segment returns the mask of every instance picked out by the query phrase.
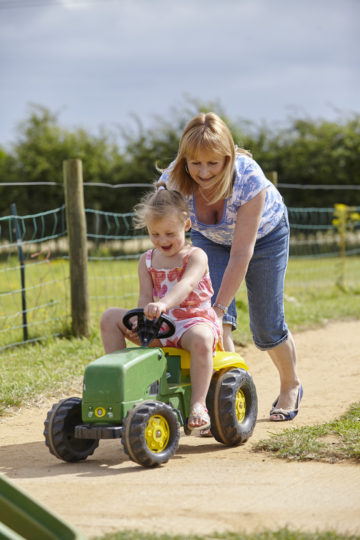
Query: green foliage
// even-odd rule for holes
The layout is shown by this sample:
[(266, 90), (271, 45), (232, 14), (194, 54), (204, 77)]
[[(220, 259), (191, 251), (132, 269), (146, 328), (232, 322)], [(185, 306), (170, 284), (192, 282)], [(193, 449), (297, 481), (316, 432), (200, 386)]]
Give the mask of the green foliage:
[[(57, 116), (44, 107), (33, 105), (26, 120), (18, 126), (19, 137), (9, 155), (3, 149), (0, 154), (0, 182), (58, 182), (57, 186), (30, 186), (0, 187), (1, 192), (0, 203), (0, 214), (9, 216), (11, 203), (16, 202), (17, 210), (20, 215), (31, 214), (59, 207), (64, 203), (63, 176), (63, 161), (70, 159), (81, 159), (83, 163), (84, 182), (99, 182), (110, 183), (109, 178), (117, 179), (119, 172), (124, 166), (123, 159), (110, 135), (102, 132), (99, 136), (91, 136), (81, 129), (70, 132), (59, 126)], [(98, 188), (90, 188), (85, 191), (86, 205), (96, 205), (99, 194)], [(110, 197), (109, 190), (105, 198)]]
[[(275, 158), (272, 164), (274, 170), (278, 171), (280, 182), (291, 183), (303, 185), (323, 185), (360, 184), (360, 114), (355, 114), (351, 117), (342, 119), (337, 122), (331, 122), (323, 120), (306, 120), (294, 119), (288, 128), (281, 130), (272, 142), (274, 146), (273, 153)], [(354, 199), (354, 192), (350, 191), (314, 190), (304, 190), (288, 189), (282, 191), (288, 206), (318, 206), (327, 207), (339, 202), (346, 204), (352, 204)]]
[[(134, 130), (122, 128), (117, 135), (103, 130), (96, 137), (79, 128), (71, 132), (59, 126), (58, 115), (39, 105), (31, 105), (27, 117), (18, 127), (19, 136), (9, 151), (0, 147), (0, 182), (59, 182), (58, 186), (0, 187), (0, 215), (9, 215), (11, 202), (16, 202), (19, 215), (30, 214), (59, 207), (63, 204), (64, 198), (62, 186), (62, 164), (64, 160), (75, 158), (83, 160), (84, 181), (91, 183), (126, 184), (145, 183), (151, 185), (159, 176), (158, 168), (164, 168), (173, 160), (177, 153), (179, 138), (187, 121), (199, 111), (213, 111), (222, 116), (229, 126), (237, 145), (250, 150), (265, 172), (277, 171), (280, 183), (307, 184), (360, 184), (360, 115), (355, 113), (336, 122), (308, 119), (290, 119), (285, 128), (272, 128), (265, 124), (257, 125), (245, 119), (235, 120), (225, 115), (219, 103), (203, 103), (195, 99), (187, 98), (182, 108), (172, 110), (166, 119), (156, 118), (152, 127), (145, 129), (139, 118), (134, 117)], [(85, 203), (87, 207), (114, 212), (129, 212), (147, 189), (137, 187), (114, 190), (88, 186), (85, 190)], [(304, 190), (280, 188), (288, 206), (332, 206), (336, 203), (353, 204), (354, 191), (314, 190)]]

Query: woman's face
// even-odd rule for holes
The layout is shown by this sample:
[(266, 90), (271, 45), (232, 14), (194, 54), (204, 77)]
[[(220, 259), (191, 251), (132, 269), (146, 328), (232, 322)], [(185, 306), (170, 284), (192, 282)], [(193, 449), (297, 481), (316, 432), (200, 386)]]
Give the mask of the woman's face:
[(188, 170), (191, 177), (202, 189), (206, 189), (212, 187), (213, 183), (211, 181), (223, 171), (226, 163), (226, 156), (221, 155), (210, 151), (201, 150), (192, 158), (186, 160)]

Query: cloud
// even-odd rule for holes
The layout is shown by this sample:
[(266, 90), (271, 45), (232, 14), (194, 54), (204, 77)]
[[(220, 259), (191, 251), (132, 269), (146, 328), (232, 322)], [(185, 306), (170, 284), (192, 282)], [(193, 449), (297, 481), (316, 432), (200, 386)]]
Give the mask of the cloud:
[(64, 121), (87, 125), (106, 123), (125, 118), (138, 110), (146, 119), (158, 114), (167, 114), (170, 106), (179, 103), (185, 93), (204, 101), (219, 100), (230, 116), (242, 115), (255, 119), (284, 118), (292, 106), (316, 115), (332, 114), (329, 103), (338, 108), (347, 107), (359, 110), (358, 92), (355, 87), (359, 81), (359, 40), (357, 27), (360, 11), (360, 3), (356, 0), (304, 0), (300, 2), (285, 0), (185, 0), (178, 2), (163, 0), (61, 0), (52, 5), (48, 1), (35, 9), (2, 10), (0, 20), (0, 61), (2, 68), (1, 100), (7, 104), (0, 129), (0, 141), (8, 139), (16, 122), (23, 117), (28, 101), (37, 102), (54, 110), (64, 109)]

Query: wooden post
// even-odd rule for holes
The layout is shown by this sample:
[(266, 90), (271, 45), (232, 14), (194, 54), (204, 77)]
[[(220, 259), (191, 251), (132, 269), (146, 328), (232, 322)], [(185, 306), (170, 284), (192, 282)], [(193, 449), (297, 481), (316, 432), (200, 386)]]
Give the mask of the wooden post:
[(70, 268), (71, 298), (72, 331), (74, 335), (88, 337), (90, 334), (90, 316), (87, 263), (88, 263), (87, 252), (86, 224), (83, 189), (82, 160), (72, 159), (63, 162), (63, 167), (65, 194), (66, 214), (69, 247)]
[(276, 171), (272, 171), (265, 173), (265, 176), (270, 180), (276, 187), (278, 183), (278, 172)]

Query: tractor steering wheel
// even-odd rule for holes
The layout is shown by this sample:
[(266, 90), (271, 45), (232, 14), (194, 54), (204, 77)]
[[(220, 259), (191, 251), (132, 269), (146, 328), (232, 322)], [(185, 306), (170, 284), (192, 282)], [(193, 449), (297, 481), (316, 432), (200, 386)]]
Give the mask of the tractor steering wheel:
[[(161, 314), (159, 318), (151, 320), (146, 318), (142, 308), (137, 308), (128, 311), (123, 319), (123, 323), (128, 330), (133, 330), (129, 320), (135, 316), (137, 319), (137, 331), (142, 346), (147, 346), (155, 339), (160, 339), (172, 336), (175, 332), (175, 326), (171, 319), (166, 314)], [(169, 328), (161, 331), (161, 327), (164, 322)]]

